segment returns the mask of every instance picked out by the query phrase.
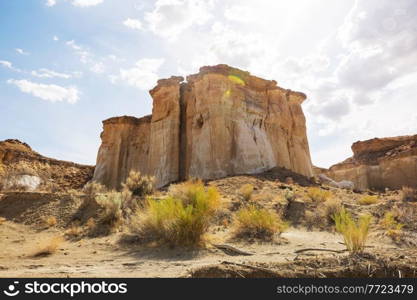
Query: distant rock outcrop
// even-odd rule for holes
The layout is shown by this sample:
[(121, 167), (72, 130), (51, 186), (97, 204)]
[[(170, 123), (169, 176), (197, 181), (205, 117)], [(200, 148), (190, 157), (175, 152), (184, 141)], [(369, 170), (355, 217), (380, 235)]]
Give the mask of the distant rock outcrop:
[(361, 190), (368, 189), (382, 189), (386, 188), (399, 189), (403, 186), (407, 186), (417, 188), (417, 135), (406, 136), (383, 138), (376, 138), (365, 141), (358, 141), (352, 145), (353, 157), (346, 160), (331, 167), (325, 174), (335, 180), (349, 180), (353, 182), (356, 188)]
[(92, 178), (94, 167), (90, 166), (82, 165), (71, 162), (58, 160), (42, 156), (38, 153), (32, 150), (30, 146), (27, 144), (15, 139), (9, 139), (4, 141), (0, 141), (0, 189), (8, 190), (17, 188), (31, 191), (41, 189), (47, 191), (53, 190), (56, 191), (63, 191), (73, 189), (80, 189)]
[(174, 77), (157, 81), (158, 85), (150, 91), (153, 101), (152, 115), (140, 118), (123, 116), (109, 119), (103, 122), (102, 143), (98, 153), (96, 168), (93, 179), (111, 188), (119, 188), (131, 169), (155, 176), (157, 186), (162, 186), (175, 181), (191, 178), (213, 179), (238, 174), (259, 173), (279, 166), (309, 177), (313, 175), (308, 143), (306, 133), (305, 119), (301, 106), (306, 97), (304, 94), (278, 87), (275, 81), (265, 80), (251, 75), (247, 72), (224, 65), (202, 67), (198, 74), (187, 76), (185, 83), (183, 77)]

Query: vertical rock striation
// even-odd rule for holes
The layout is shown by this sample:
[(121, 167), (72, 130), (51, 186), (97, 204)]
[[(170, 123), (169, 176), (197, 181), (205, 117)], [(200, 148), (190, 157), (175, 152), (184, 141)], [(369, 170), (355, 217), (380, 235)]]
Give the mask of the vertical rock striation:
[(157, 81), (158, 85), (150, 91), (153, 101), (152, 116), (137, 119), (132, 117), (112, 118), (103, 122), (102, 144), (99, 151), (94, 179), (110, 187), (119, 188), (131, 168), (156, 177), (157, 186), (162, 186), (168, 183), (193, 177), (211, 179), (238, 174), (260, 173), (277, 166), (285, 168), (309, 177), (313, 174), (306, 132), (305, 120), (301, 105), (306, 95), (278, 87), (275, 81), (265, 80), (251, 75), (247, 72), (224, 65), (218, 65), (211, 67), (202, 67), (199, 73), (188, 76), (186, 83), (181, 76)]

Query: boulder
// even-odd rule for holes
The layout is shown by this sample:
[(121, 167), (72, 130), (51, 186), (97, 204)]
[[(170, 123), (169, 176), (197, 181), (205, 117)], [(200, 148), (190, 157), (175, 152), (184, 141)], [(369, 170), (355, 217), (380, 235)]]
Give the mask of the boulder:
[(351, 181), (346, 180), (342, 180), (339, 182), (336, 181), (332, 179), (324, 174), (319, 174), (318, 177), (321, 183), (323, 183), (333, 187), (345, 189), (352, 190), (355, 188), (354, 183)]
[(3, 183), (3, 188), (6, 190), (14, 189), (26, 191), (31, 192), (37, 190), (42, 181), (38, 176), (31, 175), (27, 174), (23, 174), (21, 175), (17, 175), (8, 177)]

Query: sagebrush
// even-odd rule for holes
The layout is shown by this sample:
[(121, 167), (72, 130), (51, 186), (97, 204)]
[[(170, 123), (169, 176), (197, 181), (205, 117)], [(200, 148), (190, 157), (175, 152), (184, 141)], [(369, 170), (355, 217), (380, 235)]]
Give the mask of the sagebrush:
[(129, 190), (132, 194), (134, 196), (141, 197), (152, 194), (154, 190), (154, 181), (155, 181), (154, 177), (150, 176), (142, 175), (140, 172), (131, 170), (129, 173), (129, 175), (124, 184), (123, 183), (123, 188)]

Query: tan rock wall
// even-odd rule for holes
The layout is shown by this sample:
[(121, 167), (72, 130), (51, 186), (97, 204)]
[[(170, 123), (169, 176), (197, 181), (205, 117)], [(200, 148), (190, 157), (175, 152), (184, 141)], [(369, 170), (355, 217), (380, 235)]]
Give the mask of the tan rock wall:
[(417, 188), (417, 136), (405, 136), (379, 139), (376, 138), (368, 141), (357, 142), (352, 145), (354, 156), (343, 162), (333, 166), (325, 173), (330, 177), (336, 180), (349, 180), (354, 182), (356, 188), (360, 190), (371, 189), (383, 189), (387, 188), (394, 189), (399, 189), (403, 186), (407, 186)]
[[(153, 110), (150, 122), (114, 123), (104, 121), (103, 143), (99, 151), (94, 179), (112, 187), (117, 187), (125, 179), (129, 169), (137, 169), (147, 174), (156, 176), (157, 186), (192, 177), (206, 179), (212, 179), (237, 174), (259, 173), (277, 166), (283, 167), (309, 177), (313, 174), (306, 132), (305, 118), (300, 104), (305, 100), (305, 95), (278, 87), (275, 81), (266, 80), (253, 76), (246, 72), (223, 65), (211, 67), (203, 67), (198, 74), (188, 76), (186, 83), (181, 76), (158, 81), (158, 85), (150, 92), (153, 99)], [(143, 143), (142, 148), (149, 150), (138, 154), (131, 143)], [(144, 133), (139, 135), (136, 131)]]
[(139, 119), (137, 118), (124, 116), (109, 119), (103, 122), (103, 131), (101, 135), (102, 143), (98, 152), (97, 161), (94, 173), (93, 180), (97, 181), (112, 189), (119, 189), (126, 178), (130, 170), (135, 170), (144, 173), (148, 173), (148, 160), (150, 140), (151, 116), (147, 116)]

